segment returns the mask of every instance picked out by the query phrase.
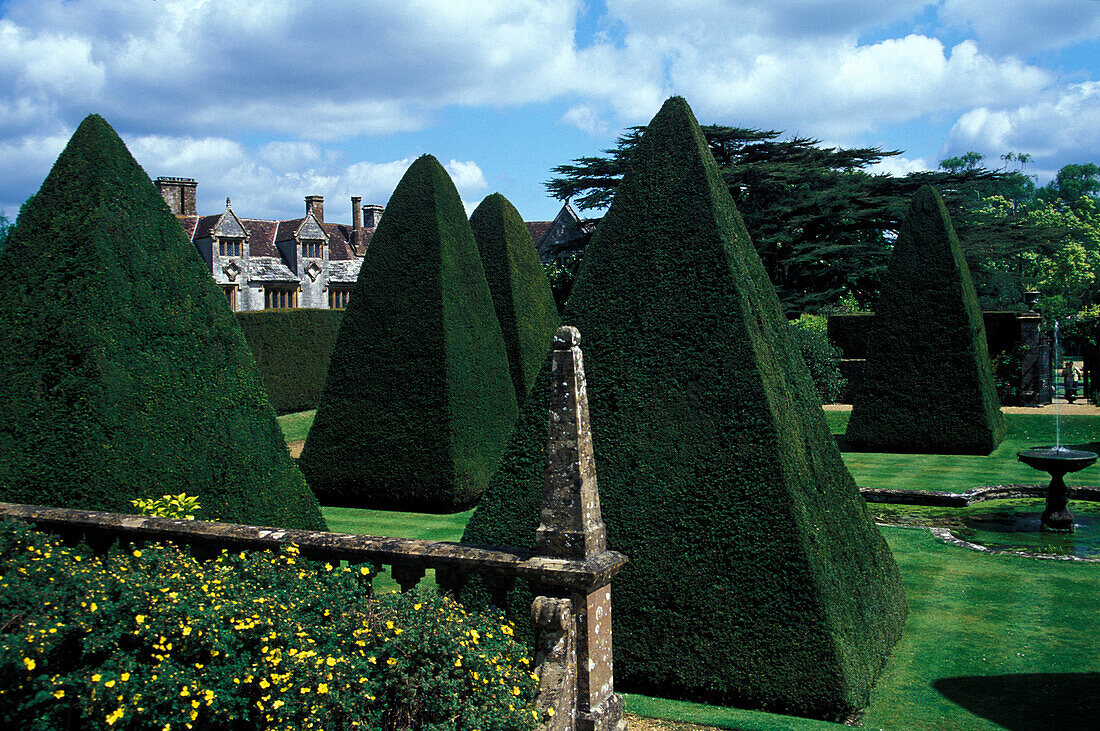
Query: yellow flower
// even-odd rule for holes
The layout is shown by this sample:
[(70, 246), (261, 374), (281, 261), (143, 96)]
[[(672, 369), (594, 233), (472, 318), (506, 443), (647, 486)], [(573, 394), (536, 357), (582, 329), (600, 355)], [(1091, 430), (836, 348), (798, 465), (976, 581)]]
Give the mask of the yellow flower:
[(364, 576), (365, 576), (370, 574), (370, 570), (366, 566), (362, 566), (361, 568), (360, 566), (359, 573)]
[(285, 705), (284, 701), (280, 700), (276, 700), (273, 704), (273, 707), (276, 709), (280, 708), (281, 706)]
[(128, 681), (130, 674), (128, 673), (123, 673), (120, 675), (120, 679), (124, 682)]
[(185, 686), (181, 688), (180, 697), (188, 697), (190, 694), (189, 688)]
[(58, 699), (64, 697), (65, 693), (66, 692), (62, 689), (63, 690), (58, 690), (53, 693), (53, 696)]
[(517, 686), (513, 686), (512, 690), (512, 694), (516, 696), (520, 695), (520, 690)]
[(140, 558), (142, 554), (140, 550), (136, 550), (134, 551), (133, 552), (133, 556), (136, 558)]
[(328, 687), (326, 683), (320, 683), (317, 688), (318, 694), (327, 694), (329, 691)]
[(393, 666), (397, 663), (396, 659), (391, 657), (387, 661), (387, 665)]
[(28, 671), (32, 671), (35, 669), (36, 665), (35, 661), (30, 658), (24, 658), (23, 661), (25, 666)]
[(94, 601), (90, 606), (89, 608), (91, 612), (93, 612), (97, 611), (97, 605)]
[(501, 627), (501, 632), (508, 636), (512, 636), (514, 633), (511, 627), (505, 625)]
[(393, 629), (395, 624), (391, 621), (387, 621), (386, 624), (387, 629)]
[(414, 610), (420, 610), (422, 606), (422, 604), (421, 603), (417, 603), (415, 604), (414, 605)]
[(91, 676), (91, 680), (94, 682), (99, 682), (102, 676), (98, 673)]
[(263, 689), (270, 687), (270, 683), (265, 679), (263, 679), (259, 682), (259, 686)]
[(334, 658), (330, 657), (328, 657), (325, 662), (327, 666), (331, 667), (336, 666), (337, 662)]
[(146, 621), (146, 616), (144, 615), (140, 615), (140, 614), (135, 616), (135, 619), (138, 624), (142, 624)]
[(105, 683), (106, 688), (110, 688), (115, 685), (115, 681), (114, 680), (110, 680)]

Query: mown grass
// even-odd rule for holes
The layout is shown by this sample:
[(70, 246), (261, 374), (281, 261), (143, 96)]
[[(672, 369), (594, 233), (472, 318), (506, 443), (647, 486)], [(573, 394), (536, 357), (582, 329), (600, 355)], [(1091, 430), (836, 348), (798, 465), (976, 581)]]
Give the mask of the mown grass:
[[(340, 533), (408, 538), (436, 541), (450, 541), (455, 542), (460, 541), (465, 525), (474, 511), (446, 515), (410, 513), (337, 507), (323, 507), (322, 512), (330, 531)], [(376, 592), (382, 593), (398, 591), (399, 587), (385, 568), (382, 573), (374, 578), (373, 587)], [(436, 586), (435, 571), (429, 569), (421, 583), (426, 586)]]
[[(874, 453), (847, 451), (843, 438), (849, 416), (848, 412), (828, 411), (826, 417), (841, 449), (845, 463), (860, 487), (929, 490), (959, 493), (982, 485), (1015, 484), (1046, 484), (1050, 478), (1017, 461), (1016, 452), (1025, 449), (1049, 446), (1055, 442), (1054, 419), (1048, 414), (1005, 414), (1008, 432), (1005, 440), (989, 456)], [(1100, 417), (1075, 415), (1061, 417), (1061, 444), (1078, 445), (1096, 451), (1100, 446)], [(1100, 486), (1100, 468), (1092, 468), (1070, 476), (1067, 480), (1069, 484)]]
[[(981, 554), (941, 542), (925, 530), (911, 528), (881, 528), (901, 569), (911, 611), (902, 639), (891, 655), (859, 725), (879, 729), (1060, 729), (1093, 727), (1100, 709), (1100, 613), (1093, 610), (1100, 593), (1100, 565)], [(1043, 482), (1034, 471), (1015, 461), (1016, 450), (1050, 444), (1054, 438), (1049, 416), (1009, 414), (1007, 440), (989, 457), (844, 453), (844, 458), (860, 486), (960, 491), (984, 484)], [(727, 729), (805, 729), (842, 728), (825, 722), (626, 694), (624, 698), (629, 713)], [(458, 541), (470, 512), (447, 516), (326, 508), (325, 516), (334, 531)], [(1063, 443), (1090, 444), (1100, 437), (1100, 417), (1075, 416), (1063, 418)], [(1074, 475), (1073, 484), (1100, 484), (1100, 467)], [(828, 412), (833, 434), (842, 435), (848, 414)], [(382, 591), (387, 576), (377, 580)]]
[(284, 435), (284, 439), (288, 442), (304, 440), (307, 436), (313, 422), (316, 413), (316, 409), (307, 411), (287, 414), (277, 417), (277, 421)]

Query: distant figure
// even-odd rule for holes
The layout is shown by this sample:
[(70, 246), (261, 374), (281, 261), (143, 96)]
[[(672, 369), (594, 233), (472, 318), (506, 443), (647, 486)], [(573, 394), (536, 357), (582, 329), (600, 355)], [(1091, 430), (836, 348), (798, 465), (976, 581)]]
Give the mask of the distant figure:
[(1074, 367), (1071, 361), (1066, 361), (1062, 370), (1062, 374), (1065, 397), (1068, 403), (1074, 403), (1076, 396), (1078, 371)]

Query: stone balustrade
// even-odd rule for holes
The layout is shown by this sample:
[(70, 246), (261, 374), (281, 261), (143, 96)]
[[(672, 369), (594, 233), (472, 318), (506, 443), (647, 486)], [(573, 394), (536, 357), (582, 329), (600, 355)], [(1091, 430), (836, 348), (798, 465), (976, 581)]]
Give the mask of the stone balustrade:
[(595, 477), (582, 356), (576, 329), (564, 326), (554, 337), (550, 418), (544, 502), (535, 550), (182, 520), (40, 506), (0, 503), (0, 517), (22, 520), (70, 540), (84, 540), (95, 550), (104, 550), (115, 542), (169, 541), (188, 548), (199, 557), (215, 555), (221, 551), (272, 550), (294, 543), (304, 557), (324, 561), (371, 565), (377, 573), (387, 565), (403, 592), (413, 589), (429, 569), (438, 569), (441, 588), (456, 593), (471, 575), (481, 576), (496, 606), (506, 607), (506, 594), (516, 580), (525, 580), (538, 590), (529, 614), (535, 630), (535, 662), (541, 683), (535, 706), (542, 712), (543, 731), (626, 731), (621, 699), (614, 691), (612, 659), (610, 581), (626, 562), (624, 555), (607, 550)]

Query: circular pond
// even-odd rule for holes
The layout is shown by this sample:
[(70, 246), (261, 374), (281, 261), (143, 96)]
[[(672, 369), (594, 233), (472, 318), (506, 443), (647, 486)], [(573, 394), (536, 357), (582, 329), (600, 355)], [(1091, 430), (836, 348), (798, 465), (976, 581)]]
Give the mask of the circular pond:
[(945, 528), (958, 539), (996, 550), (1016, 551), (1030, 554), (1100, 559), (1100, 504), (1088, 501), (1070, 501), (1070, 507), (1074, 516), (1075, 530), (1071, 534), (1040, 530), (1040, 517), (1045, 505), (1044, 498), (1029, 499), (986, 501), (964, 508), (879, 504), (868, 506), (878, 523), (903, 526)]

